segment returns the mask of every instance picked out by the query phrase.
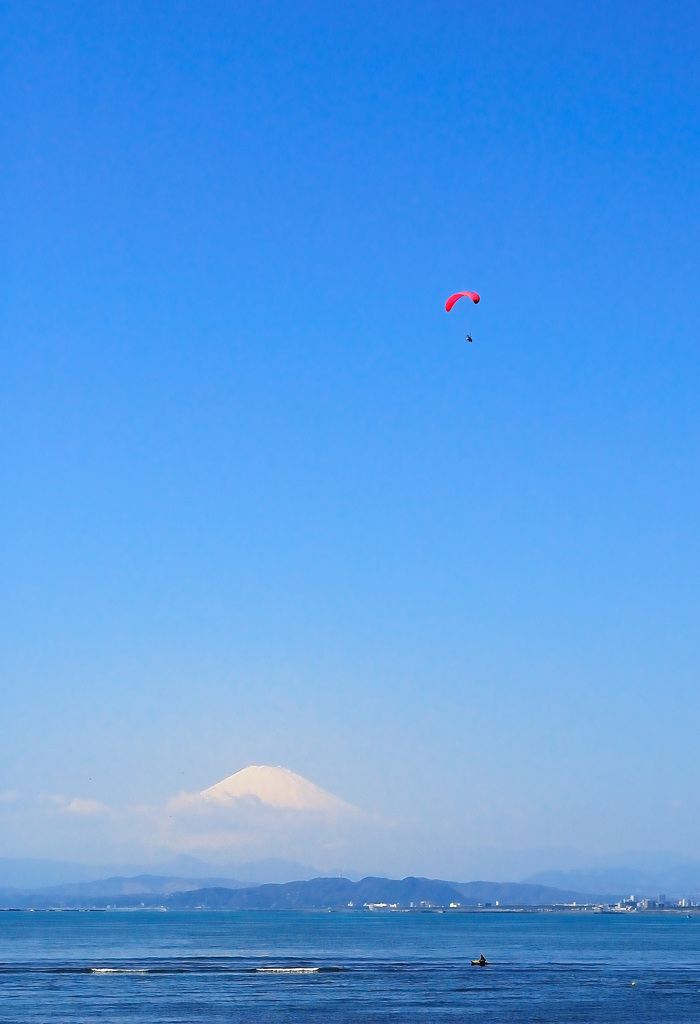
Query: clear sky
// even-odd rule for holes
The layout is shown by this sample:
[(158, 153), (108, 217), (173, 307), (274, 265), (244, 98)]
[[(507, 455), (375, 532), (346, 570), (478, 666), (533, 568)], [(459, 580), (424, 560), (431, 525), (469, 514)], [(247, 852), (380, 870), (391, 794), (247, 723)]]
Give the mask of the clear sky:
[[(700, 836), (697, 730), (700, 719), (700, 415), (699, 388), (700, 4), (691, 2), (439, 2), (273, 3), (7, 0), (2, 11), (0, 461), (2, 743), (0, 747), (0, 855), (79, 856), (86, 848), (79, 830), (59, 843), (45, 794), (120, 807), (162, 804), (179, 791), (194, 792), (251, 763), (286, 765), (383, 822), (401, 822), (401, 851), (390, 828), (368, 853), (348, 848), (352, 866), (456, 875), (485, 847), (509, 855), (548, 847), (617, 858), (627, 849), (696, 852)], [(444, 312), (445, 297), (462, 288), (481, 292), (481, 305)]]

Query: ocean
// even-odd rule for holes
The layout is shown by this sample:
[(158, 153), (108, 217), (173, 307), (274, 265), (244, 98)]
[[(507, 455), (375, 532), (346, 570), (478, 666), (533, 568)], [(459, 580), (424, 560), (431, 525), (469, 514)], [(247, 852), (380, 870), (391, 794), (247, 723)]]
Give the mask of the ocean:
[[(344, 1024), (368, 1022), (507, 1022), (511, 1024), (570, 1022), (652, 1024), (700, 1022), (700, 916), (661, 914), (594, 915), (577, 913), (190, 912), (112, 911), (104, 912), (0, 912), (0, 1023), (69, 1022), (140, 1022), (178, 1024), (205, 1022)], [(483, 952), (491, 966), (480, 968), (469, 964)]]

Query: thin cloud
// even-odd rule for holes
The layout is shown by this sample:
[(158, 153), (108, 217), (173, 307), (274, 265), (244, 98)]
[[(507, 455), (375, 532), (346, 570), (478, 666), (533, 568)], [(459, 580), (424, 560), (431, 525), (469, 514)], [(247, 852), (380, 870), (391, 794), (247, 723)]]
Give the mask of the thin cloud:
[(111, 813), (110, 807), (96, 800), (79, 798), (75, 797), (62, 809), (67, 813), (83, 816), (101, 815)]
[(69, 799), (61, 794), (53, 794), (41, 793), (38, 798), (40, 806), (56, 809), (65, 814), (83, 817), (108, 814), (112, 812), (112, 808), (98, 800), (75, 797)]

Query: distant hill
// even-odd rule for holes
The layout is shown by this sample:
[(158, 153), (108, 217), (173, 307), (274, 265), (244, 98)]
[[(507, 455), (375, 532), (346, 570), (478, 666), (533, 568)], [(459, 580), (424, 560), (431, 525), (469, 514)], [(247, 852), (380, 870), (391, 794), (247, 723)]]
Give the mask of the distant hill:
[(670, 863), (653, 871), (645, 871), (624, 867), (616, 867), (581, 870), (543, 872), (528, 878), (525, 882), (559, 887), (610, 892), (620, 895), (636, 894), (641, 897), (656, 897), (661, 893), (682, 897), (700, 893), (700, 862)]
[(276, 858), (237, 864), (214, 865), (189, 855), (180, 855), (167, 861), (156, 864), (116, 864), (102, 865), (23, 858), (0, 858), (0, 890), (11, 890), (37, 891), (69, 884), (103, 880), (114, 877), (130, 878), (147, 875), (198, 881), (202, 884), (218, 884), (219, 879), (235, 879), (248, 886), (317, 877), (322, 873), (319, 869), (293, 861)]
[(437, 879), (409, 877), (400, 880), (369, 876), (357, 882), (341, 877), (323, 877), (280, 884), (276, 883), (245, 887), (230, 879), (202, 879), (199, 885), (196, 880), (159, 876), (142, 875), (131, 878), (115, 877), (99, 881), (53, 887), (36, 892), (0, 891), (0, 905), (41, 909), (53, 907), (86, 908), (166, 907), (170, 909), (253, 910), (290, 910), (362, 907), (371, 904), (405, 908), (463, 906), (498, 903), (503, 906), (534, 906), (568, 902), (589, 902), (600, 898), (540, 885), (485, 882), (456, 883)]
[(433, 879), (410, 877), (400, 880), (368, 877), (356, 882), (341, 878), (322, 878), (279, 885), (268, 885), (226, 892), (216, 889), (206, 889), (173, 895), (168, 905), (174, 907), (225, 907), (233, 909), (302, 909), (349, 906), (361, 907), (367, 904), (395, 904), (404, 908), (423, 904), (448, 908), (452, 903), (470, 907), (487, 903), (514, 906), (534, 906), (570, 902), (586, 903), (600, 898), (571, 891), (538, 885), (484, 882), (456, 883)]
[(418, 906), (422, 903), (439, 906), (463, 902), (463, 897), (454, 885), (446, 881), (409, 877), (402, 880), (368, 877), (356, 882), (343, 878), (320, 878), (283, 884), (270, 884), (240, 890), (204, 889), (195, 892), (174, 894), (167, 905), (173, 908), (203, 907), (235, 909), (306, 909), (355, 906), (360, 908), (367, 904), (397, 904), (403, 907)]
[(541, 906), (564, 903), (608, 902), (614, 899), (611, 895), (602, 895), (574, 889), (555, 887), (541, 884), (525, 883), (500, 883), (485, 881), (473, 881), (466, 883), (455, 883), (456, 888), (469, 900), (476, 903), (490, 902), (508, 906)]
[(131, 877), (115, 876), (104, 879), (46, 887), (39, 891), (47, 898), (54, 898), (66, 902), (104, 898), (120, 895), (135, 896), (181, 892), (200, 889), (204, 887), (219, 887), (231, 889), (246, 887), (248, 883), (226, 878), (188, 878), (143, 874)]

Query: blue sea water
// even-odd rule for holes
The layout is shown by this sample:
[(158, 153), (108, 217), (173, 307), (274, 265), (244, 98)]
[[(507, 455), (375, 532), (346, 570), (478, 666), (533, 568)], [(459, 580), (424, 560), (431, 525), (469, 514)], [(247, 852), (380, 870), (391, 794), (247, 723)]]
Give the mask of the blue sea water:
[[(369, 1022), (507, 1022), (511, 1024), (574, 1022), (649, 1024), (700, 1022), (700, 918), (677, 915), (620, 915), (477, 913), (148, 912), (0, 913), (0, 1023), (25, 1022), (147, 1022), (208, 1022), (342, 1024)], [(492, 963), (483, 969), (469, 965), (482, 951)]]

